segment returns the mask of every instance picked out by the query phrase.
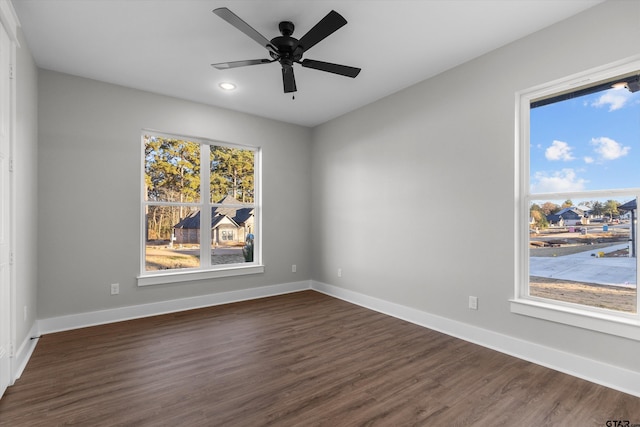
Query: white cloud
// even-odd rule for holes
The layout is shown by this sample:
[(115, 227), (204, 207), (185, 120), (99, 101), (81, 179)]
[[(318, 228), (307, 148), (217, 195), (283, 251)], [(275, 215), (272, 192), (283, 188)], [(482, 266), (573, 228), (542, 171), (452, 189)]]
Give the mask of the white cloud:
[(593, 138), (591, 141), (591, 145), (595, 146), (594, 150), (599, 156), (602, 160), (614, 160), (627, 155), (631, 148), (628, 146), (624, 146), (616, 141), (610, 138), (606, 137), (601, 137), (597, 138)]
[(563, 161), (568, 161), (575, 160), (571, 153), (572, 148), (570, 147), (568, 143), (562, 141), (554, 140), (551, 146), (547, 147), (545, 151), (545, 156), (547, 160), (554, 161), (562, 160)]
[(578, 178), (575, 170), (568, 168), (557, 171), (550, 174), (546, 172), (536, 172), (531, 183), (531, 193), (549, 193), (575, 191), (581, 191), (585, 189), (585, 185), (588, 181), (582, 178)]
[(609, 112), (614, 111), (623, 108), (632, 94), (628, 91), (623, 89), (616, 90), (610, 90), (606, 92), (602, 95), (595, 101), (590, 105), (597, 107), (609, 106)]
[(584, 162), (588, 164), (594, 163), (594, 158), (587, 156), (585, 157), (584, 158)]

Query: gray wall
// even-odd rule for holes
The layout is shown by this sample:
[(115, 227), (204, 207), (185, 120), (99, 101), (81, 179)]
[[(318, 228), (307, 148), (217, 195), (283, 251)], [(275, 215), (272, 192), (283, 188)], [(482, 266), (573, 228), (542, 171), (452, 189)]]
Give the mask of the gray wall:
[[(310, 219), (310, 129), (296, 126), (54, 72), (41, 70), (39, 74), (39, 105), (38, 114), (39, 134), (38, 299), (38, 317), (44, 318), (248, 288), (310, 279), (309, 251)], [(138, 287), (135, 279), (139, 272), (140, 254), (141, 132), (142, 128), (243, 144), (263, 146), (263, 246), (264, 274), (169, 285)], [(120, 295), (110, 296), (109, 283), (120, 283)], [(297, 273), (291, 273), (291, 264), (297, 264)]]
[[(15, 258), (14, 269), (16, 289), (15, 299), (16, 303), (16, 345), (20, 346), (25, 340), (36, 319), (37, 311), (37, 221), (38, 207), (37, 182), (37, 69), (26, 43), (19, 32), (20, 47), (16, 53), (16, 140), (14, 158), (15, 206)], [(25, 306), (27, 310), (27, 318), (23, 317)]]
[[(640, 2), (609, 1), (579, 15), (361, 109), (311, 130), (215, 108), (44, 70), (39, 72), (38, 149), (38, 318), (44, 318), (273, 284), (313, 279), (498, 332), (637, 371), (637, 342), (509, 313), (509, 300), (514, 294), (514, 92), (638, 53)], [(183, 284), (136, 287), (139, 262), (140, 131), (142, 127), (239, 143), (259, 144), (264, 147), (264, 246), (265, 274)], [(479, 311), (467, 309), (468, 295), (479, 296)], [(121, 295), (109, 296), (109, 283), (121, 284)], [(343, 278), (337, 278), (336, 269), (343, 268)], [(295, 262), (299, 273), (290, 273)]]
[[(640, 2), (609, 1), (574, 17), (314, 129), (312, 157), (312, 237), (313, 279), (511, 336), (638, 371), (638, 342), (513, 314), (508, 300), (514, 296), (514, 140), (515, 92), (527, 88), (640, 53)], [(468, 310), (469, 295), (479, 296), (479, 311)], [(342, 278), (337, 277), (337, 268), (342, 268)]]

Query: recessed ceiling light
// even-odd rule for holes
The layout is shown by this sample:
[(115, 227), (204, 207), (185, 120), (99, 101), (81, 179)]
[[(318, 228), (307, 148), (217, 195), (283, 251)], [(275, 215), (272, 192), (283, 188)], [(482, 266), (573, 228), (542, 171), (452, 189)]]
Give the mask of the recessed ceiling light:
[(226, 91), (230, 91), (236, 89), (236, 85), (232, 83), (228, 82), (223, 82), (219, 84), (219, 87)]
[(622, 89), (627, 87), (627, 82), (618, 82), (612, 85), (613, 90), (614, 89)]

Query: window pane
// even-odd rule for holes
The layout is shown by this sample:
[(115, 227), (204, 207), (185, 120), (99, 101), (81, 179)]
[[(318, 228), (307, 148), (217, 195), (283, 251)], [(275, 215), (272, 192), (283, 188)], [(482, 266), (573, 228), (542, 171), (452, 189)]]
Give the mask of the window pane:
[(533, 200), (529, 206), (529, 294), (533, 296), (636, 314), (637, 273), (636, 269), (637, 227), (637, 200), (634, 196), (624, 197), (617, 196), (591, 200)]
[(640, 90), (634, 93), (621, 86), (616, 89), (610, 89), (530, 109), (530, 193), (554, 193), (574, 191), (609, 190), (619, 188), (640, 188), (640, 150), (636, 147), (640, 137)]
[(145, 270), (149, 271), (173, 269), (195, 268), (200, 266), (200, 214), (196, 209), (183, 206), (150, 205), (146, 207), (146, 221)]
[[(245, 266), (254, 262), (253, 243), (255, 228), (256, 171), (255, 164), (259, 152), (251, 148), (213, 144), (208, 140), (191, 139), (178, 136), (143, 134), (144, 156), (144, 172), (143, 211), (145, 227), (143, 231), (143, 272), (184, 269), (199, 270), (215, 269), (227, 265)], [(208, 163), (209, 170), (201, 170), (201, 162)], [(256, 259), (260, 259), (259, 254), (255, 254)]]
[(200, 144), (185, 140), (145, 135), (144, 139), (145, 145), (145, 196), (147, 201), (178, 202), (184, 203), (199, 202), (200, 196)]
[(253, 262), (254, 258), (254, 238), (255, 223), (254, 219), (255, 211), (252, 205), (229, 205), (231, 196), (226, 196), (223, 200), (221, 205), (212, 208), (212, 221), (211, 236), (212, 254), (211, 261), (213, 265)]
[(232, 148), (221, 146), (211, 146), (210, 163), (211, 167), (210, 178), (211, 183), (210, 188), (210, 201), (214, 203), (220, 202), (225, 196), (229, 196), (241, 203), (254, 203), (254, 163), (255, 153), (251, 150), (236, 148)]

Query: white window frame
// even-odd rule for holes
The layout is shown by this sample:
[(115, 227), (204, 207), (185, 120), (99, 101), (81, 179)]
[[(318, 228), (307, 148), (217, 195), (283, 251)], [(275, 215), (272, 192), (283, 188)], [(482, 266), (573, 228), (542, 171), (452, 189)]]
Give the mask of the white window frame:
[[(640, 199), (640, 188), (548, 194), (530, 194), (530, 106), (532, 101), (551, 97), (555, 95), (573, 91), (596, 84), (640, 69), (640, 55), (621, 61), (521, 91), (516, 93), (515, 144), (515, 259), (514, 296), (510, 301), (510, 310), (514, 313), (610, 334), (640, 341), (640, 293), (636, 287), (636, 313), (632, 314), (565, 302), (529, 296), (529, 200), (550, 199), (569, 199), (611, 197), (617, 195), (634, 196)], [(636, 257), (636, 271), (640, 276), (640, 257)]]
[[(141, 202), (140, 213), (140, 273), (137, 279), (138, 286), (144, 286), (194, 281), (253, 274), (264, 273), (264, 266), (262, 262), (262, 232), (261, 167), (262, 149), (258, 146), (251, 146), (225, 142), (199, 137), (173, 134), (149, 130), (141, 130), (141, 187), (140, 198)], [(168, 270), (150, 271), (145, 271), (145, 231), (146, 225), (145, 206), (156, 203), (145, 201), (145, 189), (144, 185), (145, 167), (145, 147), (144, 138), (145, 134), (165, 138), (180, 139), (199, 143), (202, 147), (201, 158), (209, 159), (209, 146), (221, 146), (254, 151), (254, 231), (254, 261), (242, 264), (210, 265), (211, 251), (211, 244), (200, 244), (201, 266), (197, 268)], [(200, 218), (201, 224), (211, 224), (211, 208), (218, 205), (210, 201), (210, 169), (203, 166), (209, 163), (201, 161), (200, 188), (200, 201), (197, 205), (200, 212)], [(211, 242), (211, 228), (200, 226), (200, 242)], [(193, 206), (193, 203), (187, 204), (166, 202), (162, 205)]]

